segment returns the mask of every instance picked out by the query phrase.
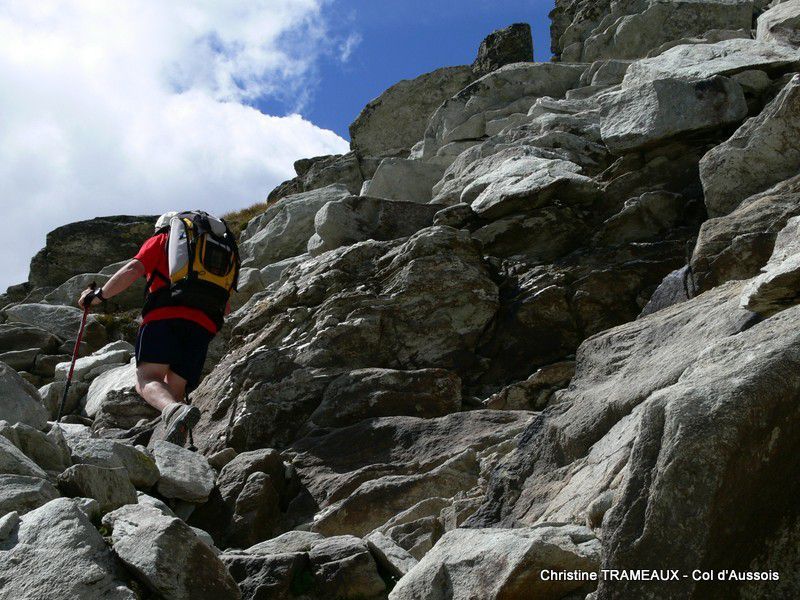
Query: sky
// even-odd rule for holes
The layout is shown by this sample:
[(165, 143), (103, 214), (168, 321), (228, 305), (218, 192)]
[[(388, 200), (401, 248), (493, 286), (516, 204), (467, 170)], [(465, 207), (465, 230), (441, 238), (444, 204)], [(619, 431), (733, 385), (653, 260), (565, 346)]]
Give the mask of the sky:
[(480, 41), (491, 31), (518, 21), (532, 24), (536, 60), (549, 61), (549, 19), (553, 0), (224, 0), (36, 0), (0, 0), (0, 210), (6, 226), (0, 240), (0, 289), (27, 279), (29, 259), (45, 244), (45, 233), (64, 223), (110, 214), (157, 214), (173, 209), (200, 208), (219, 214), (259, 202), (278, 183), (295, 175), (291, 164), (299, 158), (348, 151), (348, 127), (364, 105), (394, 83), (443, 66), (472, 63)]

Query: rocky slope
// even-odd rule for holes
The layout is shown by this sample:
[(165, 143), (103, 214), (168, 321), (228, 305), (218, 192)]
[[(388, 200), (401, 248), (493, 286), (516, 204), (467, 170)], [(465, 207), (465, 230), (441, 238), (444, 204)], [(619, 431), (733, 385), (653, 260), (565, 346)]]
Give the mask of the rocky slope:
[[(367, 105), (351, 127), (352, 153), (297, 161), (297, 176), (269, 194), (275, 202), (242, 231), (243, 275), (235, 311), (212, 349), (208, 374), (192, 398), (204, 415), (195, 432), (196, 454), (165, 442), (157, 416), (134, 393), (130, 342), (135, 294), (92, 318), (63, 423), (52, 423), (79, 312), (67, 305), (86, 282), (108, 276), (140, 223), (145, 230), (152, 218), (121, 217), (89, 254), (75, 240), (93, 221), (55, 230), (32, 265), (30, 282), (8, 289), (0, 329), (0, 534), (0, 596), (37, 599), (55, 590), (64, 598), (276, 598), (465, 599), (790, 598), (799, 596), (800, 487), (800, 242), (800, 0), (772, 3), (745, 0), (597, 2), (558, 0), (553, 16), (554, 63), (533, 63), (529, 29), (519, 24), (488, 36), (471, 66), (449, 67), (397, 84)], [(688, 576), (675, 582), (543, 580), (541, 571), (676, 568)], [(695, 581), (692, 570), (767, 573), (769, 581)]]

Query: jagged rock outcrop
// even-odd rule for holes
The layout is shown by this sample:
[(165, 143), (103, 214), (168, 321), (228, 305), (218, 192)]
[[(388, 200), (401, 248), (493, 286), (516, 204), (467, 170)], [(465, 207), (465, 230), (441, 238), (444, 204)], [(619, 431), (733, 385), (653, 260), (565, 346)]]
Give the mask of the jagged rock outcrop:
[(491, 33), (481, 42), (476, 59), (471, 67), (477, 76), (482, 76), (507, 64), (522, 62), (531, 62), (534, 57), (534, 51), (530, 25), (526, 23), (517, 23)]

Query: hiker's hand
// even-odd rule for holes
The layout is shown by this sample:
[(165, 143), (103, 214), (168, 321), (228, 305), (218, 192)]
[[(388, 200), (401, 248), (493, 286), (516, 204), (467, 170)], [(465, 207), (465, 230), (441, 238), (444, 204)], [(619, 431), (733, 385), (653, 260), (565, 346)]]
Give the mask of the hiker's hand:
[[(88, 308), (85, 303), (88, 301), (90, 306), (96, 305), (101, 303), (101, 301), (96, 295), (95, 289), (89, 288), (83, 291), (78, 302), (78, 306), (82, 309)], [(90, 301), (89, 299), (90, 295), (91, 297)]]

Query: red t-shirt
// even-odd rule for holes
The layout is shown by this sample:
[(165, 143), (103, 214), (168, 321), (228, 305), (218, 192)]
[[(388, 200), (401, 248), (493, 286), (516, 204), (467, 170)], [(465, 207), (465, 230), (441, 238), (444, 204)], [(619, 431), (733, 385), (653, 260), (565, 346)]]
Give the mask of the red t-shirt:
[[(146, 272), (146, 278), (150, 280), (155, 270), (166, 276), (169, 274), (169, 268), (167, 254), (168, 233), (160, 233), (146, 240), (134, 258), (142, 263)], [(152, 309), (143, 318), (143, 324), (158, 320), (171, 319), (185, 319), (197, 323), (213, 334), (217, 334), (217, 328), (214, 322), (202, 311), (195, 308), (179, 306), (171, 306)], [(155, 276), (149, 289), (151, 293), (167, 285), (163, 279)]]

